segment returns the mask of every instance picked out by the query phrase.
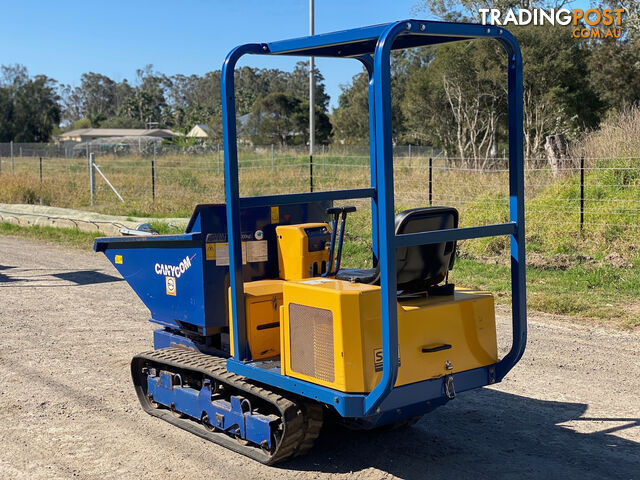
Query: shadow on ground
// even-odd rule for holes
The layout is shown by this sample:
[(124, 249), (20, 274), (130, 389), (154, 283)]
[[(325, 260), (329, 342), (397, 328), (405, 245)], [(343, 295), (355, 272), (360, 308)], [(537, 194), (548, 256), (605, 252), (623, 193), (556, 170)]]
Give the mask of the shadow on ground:
[[(15, 278), (7, 274), (1, 273), (0, 274), (0, 283), (7, 283), (17, 281)], [(14, 268), (16, 268), (12, 266), (0, 265), (0, 272), (2, 271), (9, 270)]]
[[(308, 455), (283, 464), (281, 468), (294, 471), (320, 471), (328, 473), (345, 473), (362, 471), (372, 467), (406, 479), (472, 478), (479, 479), (514, 478), (547, 479), (556, 478), (571, 479), (640, 478), (640, 443), (623, 439), (611, 434), (626, 428), (640, 428), (640, 418), (582, 418), (587, 408), (586, 404), (544, 401), (523, 397), (489, 389), (465, 393), (450, 403), (426, 416), (415, 426), (383, 433), (346, 431), (333, 426), (324, 430), (315, 447)], [(598, 422), (592, 426), (593, 433), (578, 433), (567, 426), (559, 425), (571, 421)]]
[(122, 278), (106, 274), (93, 270), (86, 270), (84, 271), (76, 271), (52, 274), (52, 276), (63, 280), (70, 281), (79, 285), (86, 285), (104, 283), (123, 281)]
[[(48, 269), (24, 269), (15, 267), (0, 265), (0, 271), (5, 272), (0, 274), (0, 284), (20, 282), (21, 285), (10, 285), (15, 287), (38, 286), (36, 287), (70, 286), (68, 282), (80, 286), (123, 281), (121, 277), (106, 274), (96, 270), (85, 270), (63, 271)], [(66, 283), (56, 284), (51, 284), (51, 282), (57, 280), (62, 280)], [(25, 283), (29, 285), (23, 285)]]

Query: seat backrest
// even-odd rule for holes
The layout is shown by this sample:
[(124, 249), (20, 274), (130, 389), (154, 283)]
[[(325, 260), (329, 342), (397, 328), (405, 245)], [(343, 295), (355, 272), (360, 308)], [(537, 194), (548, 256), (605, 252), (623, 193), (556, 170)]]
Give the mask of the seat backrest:
[[(447, 272), (453, 268), (455, 257), (456, 241), (433, 244), (398, 248), (396, 254), (397, 283), (399, 290), (414, 291), (422, 291), (441, 282), (446, 278)], [(438, 206), (410, 209), (397, 214), (395, 220), (395, 234), (420, 233), (430, 231), (454, 228), (458, 228), (458, 212), (455, 208)]]

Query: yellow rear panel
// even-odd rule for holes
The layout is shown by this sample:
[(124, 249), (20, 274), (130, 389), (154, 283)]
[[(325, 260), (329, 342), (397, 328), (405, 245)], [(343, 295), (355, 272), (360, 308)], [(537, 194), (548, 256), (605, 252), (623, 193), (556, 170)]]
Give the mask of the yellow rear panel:
[[(282, 368), (284, 374), (346, 392), (369, 392), (380, 381), (382, 364), (380, 306), (380, 287), (318, 278), (305, 281), (285, 282), (283, 286), (282, 332)], [(402, 300), (398, 306), (398, 322), (400, 367), (396, 385), (399, 386), (491, 364), (497, 362), (497, 349), (493, 297), (487, 293), (458, 289), (454, 296)], [(327, 317), (333, 323), (332, 333), (327, 330)], [(332, 351), (334, 362), (329, 362), (326, 357)], [(315, 317), (324, 319), (316, 325)], [(321, 364), (322, 368), (309, 368)]]

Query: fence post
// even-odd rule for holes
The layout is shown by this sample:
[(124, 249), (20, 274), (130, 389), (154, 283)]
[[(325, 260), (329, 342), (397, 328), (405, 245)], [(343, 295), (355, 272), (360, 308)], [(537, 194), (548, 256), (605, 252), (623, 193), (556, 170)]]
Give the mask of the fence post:
[(153, 157), (151, 163), (151, 172), (152, 194), (152, 201), (155, 202), (155, 174), (156, 152), (156, 145), (154, 141), (153, 152)]
[(90, 153), (89, 156), (89, 161), (90, 183), (90, 203), (93, 207), (94, 204), (95, 194), (95, 172), (93, 167), (94, 165), (94, 153)]
[(40, 195), (39, 202), (41, 206), (44, 205), (43, 199), (42, 196), (42, 189), (43, 173), (42, 166), (43, 168), (42, 161), (42, 156), (40, 156), (39, 159), (39, 167), (40, 187)]
[(432, 206), (432, 202), (433, 192), (432, 188), (433, 172), (433, 161), (431, 157), (429, 159), (428, 186), (428, 190), (429, 206)]
[(581, 157), (580, 160), (580, 232), (583, 233), (584, 221), (584, 157)]
[(220, 172), (220, 145), (218, 142), (217, 147), (217, 172), (215, 173), (219, 174)]
[(271, 166), (272, 172), (274, 169), (274, 144), (271, 144)]
[(14, 154), (13, 145), (13, 141), (10, 141), (10, 148), (11, 166), (11, 172), (13, 175), (14, 171)]
[(411, 145), (410, 143), (408, 146), (408, 155), (410, 161), (412, 157), (412, 152)]

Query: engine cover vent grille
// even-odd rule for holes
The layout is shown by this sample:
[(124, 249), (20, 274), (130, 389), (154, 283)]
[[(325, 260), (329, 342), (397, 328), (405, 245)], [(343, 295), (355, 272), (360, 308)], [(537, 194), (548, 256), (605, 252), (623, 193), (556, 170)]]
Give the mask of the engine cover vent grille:
[(289, 303), (290, 342), (290, 354), (291, 368), (296, 372), (329, 382), (335, 382), (334, 351), (333, 326), (333, 315), (331, 311), (299, 304)]

